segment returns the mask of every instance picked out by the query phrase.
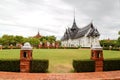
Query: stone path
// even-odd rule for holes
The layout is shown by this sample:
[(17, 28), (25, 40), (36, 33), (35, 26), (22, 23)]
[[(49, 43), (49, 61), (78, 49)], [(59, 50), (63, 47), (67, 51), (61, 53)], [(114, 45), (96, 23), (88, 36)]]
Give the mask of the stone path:
[(120, 71), (110, 71), (108, 72), (98, 72), (84, 73), (22, 73), (8, 72), (0, 72), (0, 80), (120, 80)]

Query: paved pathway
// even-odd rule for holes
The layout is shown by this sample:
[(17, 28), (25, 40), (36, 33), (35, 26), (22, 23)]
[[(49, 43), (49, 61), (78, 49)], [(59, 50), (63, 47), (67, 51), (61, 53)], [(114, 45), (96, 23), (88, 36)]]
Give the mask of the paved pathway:
[(120, 71), (111, 71), (109, 72), (98, 72), (84, 73), (21, 73), (7, 72), (0, 72), (0, 80), (120, 80)]

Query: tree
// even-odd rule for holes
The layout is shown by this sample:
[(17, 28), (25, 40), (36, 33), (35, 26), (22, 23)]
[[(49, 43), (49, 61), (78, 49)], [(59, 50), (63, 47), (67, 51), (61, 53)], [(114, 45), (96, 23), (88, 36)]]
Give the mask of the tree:
[(48, 39), (46, 40), (51, 43), (52, 43), (56, 41), (56, 37), (54, 36), (47, 36)]
[(119, 30), (118, 35), (120, 35), (120, 31)]
[(120, 48), (120, 38), (119, 36), (117, 43)]
[[(119, 36), (117, 41), (117, 44), (120, 48), (120, 36)], [(118, 35), (119, 35), (120, 35), (120, 31), (119, 30)]]
[(106, 47), (109, 48), (109, 46), (116, 47), (117, 44), (117, 40), (101, 40), (100, 43), (102, 47)]
[(6, 46), (10, 45), (9, 44), (8, 35), (3, 35), (2, 38), (2, 44)]
[(40, 41), (44, 43), (48, 42), (47, 41), (51, 43), (55, 42), (56, 41), (56, 37), (54, 36), (44, 36), (40, 38), (41, 39), (31, 37), (27, 38), (23, 37), (24, 36), (20, 36), (6, 35), (7, 34), (3, 35), (0, 39), (0, 44), (2, 44), (2, 45), (7, 47), (11, 45), (12, 44), (14, 46), (16, 46), (16, 44), (22, 44), (26, 42), (29, 42), (32, 46), (37, 47), (38, 45), (39, 43), (40, 45)]
[(40, 42), (40, 40), (36, 38), (28, 37), (30, 38), (24, 38), (24, 43), (27, 42), (28, 42), (34, 47), (38, 47), (38, 45)]
[(44, 43), (48, 41), (47, 40), (45, 36), (44, 36), (40, 38), (40, 42)]
[(21, 36), (15, 36), (14, 39), (16, 44), (19, 43), (23, 43), (24, 38)]
[(4, 41), (3, 38), (0, 38), (0, 45), (3, 45)]
[(56, 41), (56, 37), (54, 36), (44, 36), (40, 38), (40, 41), (44, 43), (48, 41), (48, 42), (52, 43)]
[(4, 45), (9, 46), (10, 44), (15, 45), (17, 45), (15, 43), (14, 36), (12, 35), (4, 35), (2, 36), (3, 42)]

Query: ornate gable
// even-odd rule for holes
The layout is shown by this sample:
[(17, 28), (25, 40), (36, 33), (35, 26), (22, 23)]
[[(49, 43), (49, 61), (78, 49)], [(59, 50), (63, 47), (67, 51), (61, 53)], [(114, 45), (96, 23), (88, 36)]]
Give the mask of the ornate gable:
[(66, 29), (66, 33), (65, 31), (66, 35), (64, 33), (64, 35), (61, 40), (64, 41), (62, 40), (75, 39), (80, 38), (86, 35), (87, 33), (87, 37), (91, 37), (89, 36), (93, 37), (96, 36), (94, 37), (100, 36), (100, 34), (96, 28), (94, 26), (92, 22), (88, 25), (82, 28), (81, 29), (77, 27), (75, 20), (75, 18), (73, 23), (72, 28), (70, 28)]

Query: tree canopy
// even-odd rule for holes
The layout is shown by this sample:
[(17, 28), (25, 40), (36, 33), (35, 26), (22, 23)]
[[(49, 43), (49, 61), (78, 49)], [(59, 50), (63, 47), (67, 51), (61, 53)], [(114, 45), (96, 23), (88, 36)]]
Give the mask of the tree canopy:
[(16, 46), (16, 44), (22, 44), (26, 42), (28, 42), (33, 46), (39, 46), (37, 45), (41, 42), (46, 43), (44, 42), (48, 42), (52, 43), (56, 41), (56, 37), (54, 36), (44, 36), (39, 39), (38, 38), (30, 37), (27, 38), (22, 36), (19, 36), (7, 35), (6, 34), (4, 35), (0, 38), (0, 44), (4, 46), (10, 46), (12, 44), (14, 46)]

